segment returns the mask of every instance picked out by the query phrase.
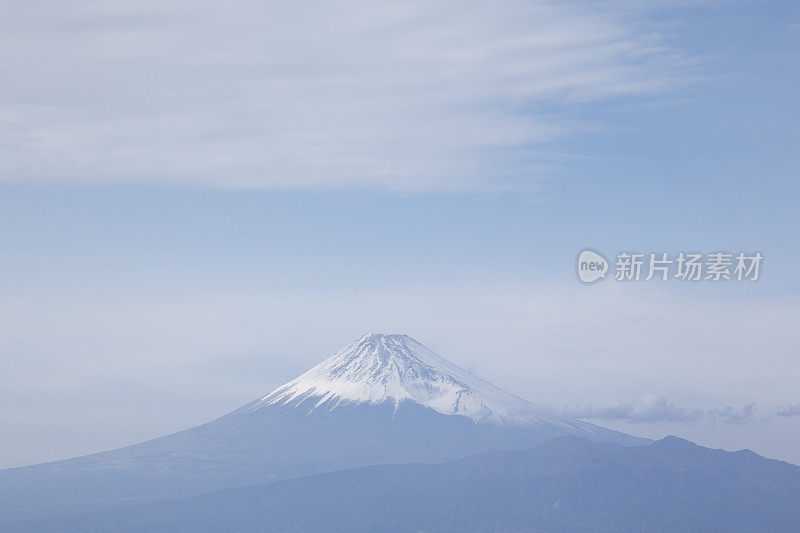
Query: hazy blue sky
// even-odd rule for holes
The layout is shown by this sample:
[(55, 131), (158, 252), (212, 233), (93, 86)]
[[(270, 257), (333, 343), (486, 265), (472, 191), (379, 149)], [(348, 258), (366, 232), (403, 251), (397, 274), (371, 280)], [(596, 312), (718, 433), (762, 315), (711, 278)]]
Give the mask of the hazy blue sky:
[[(754, 450), (800, 463), (796, 444), (800, 432), (800, 307), (800, 213), (800, 99), (800, 10), (795, 2), (645, 2), (583, 3), (414, 1), (391, 6), (382, 3), (266, 2), (82, 2), (49, 5), (5, 1), (0, 30), (0, 467), (39, 462), (127, 444), (203, 422), (265, 393), (367, 331), (404, 332), (514, 393), (570, 414), (595, 416), (595, 422), (653, 438), (672, 432), (708, 445)], [(760, 251), (765, 257), (761, 279), (754, 283), (615, 283), (581, 287), (575, 276), (575, 255), (586, 246), (605, 252)]]

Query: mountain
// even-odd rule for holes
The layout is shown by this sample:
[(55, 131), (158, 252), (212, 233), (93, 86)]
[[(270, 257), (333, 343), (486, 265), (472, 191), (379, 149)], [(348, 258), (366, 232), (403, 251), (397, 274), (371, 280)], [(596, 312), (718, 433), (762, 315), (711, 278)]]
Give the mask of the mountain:
[[(314, 403), (313, 409), (333, 410), (344, 405), (393, 403), (397, 406), (404, 401), (409, 401), (447, 415), (462, 415), (480, 423), (487, 422), (503, 426), (517, 426), (553, 422), (536, 416), (536, 407), (531, 403), (498, 388), (441, 357), (425, 346), (406, 335), (369, 334), (343, 349), (297, 378), (274, 391), (250, 407), (251, 412), (273, 405), (299, 405), (305, 402)], [(589, 426), (561, 419), (558, 423), (568, 425), (579, 432), (589, 430)]]
[(207, 424), (136, 445), (73, 459), (0, 471), (0, 525), (20, 519), (98, 510), (137, 502), (168, 498), (184, 498), (210, 491), (368, 465), (415, 462), (432, 463), (456, 459), (484, 451), (524, 449), (559, 435), (574, 435), (596, 441), (608, 441), (630, 445), (648, 442), (577, 420), (537, 416), (536, 406), (497, 388), (449, 362), (406, 335), (366, 335), (302, 375), (260, 399)]
[(729, 452), (704, 448), (672, 436), (644, 446), (627, 447), (606, 443), (594, 443), (575, 437), (558, 437), (526, 451), (502, 451), (477, 455), (455, 462), (433, 465), (409, 464), (366, 467), (211, 493), (182, 501), (151, 503), (64, 519), (27, 522), (10, 527), (9, 531), (42, 532), (56, 531), (241, 532), (255, 531), (338, 532), (459, 532), (463, 531), (598, 532), (796, 532), (800, 523), (800, 467), (761, 457), (749, 451)]

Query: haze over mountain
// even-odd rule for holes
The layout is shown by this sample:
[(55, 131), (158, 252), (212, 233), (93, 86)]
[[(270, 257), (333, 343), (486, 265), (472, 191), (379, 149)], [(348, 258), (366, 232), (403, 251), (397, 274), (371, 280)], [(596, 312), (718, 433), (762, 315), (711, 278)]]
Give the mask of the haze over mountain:
[(373, 466), (215, 492), (183, 501), (150, 503), (82, 516), (27, 522), (11, 528), (11, 532), (90, 531), (213, 532), (241, 531), (354, 532), (460, 532), (464, 531), (599, 532), (707, 532), (711, 531), (794, 532), (800, 523), (800, 467), (761, 457), (749, 451), (729, 452), (707, 449), (672, 436), (644, 446), (625, 447), (611, 443), (594, 443), (568, 435), (524, 451), (488, 452), (455, 462), (434, 465), (414, 464)]
[(260, 399), (204, 425), (136, 445), (73, 459), (0, 471), (0, 523), (27, 518), (89, 511), (149, 500), (188, 497), (210, 491), (368, 465), (416, 462), (432, 463), (456, 459), (484, 451), (524, 449), (560, 435), (572, 435), (595, 441), (633, 445), (648, 442), (578, 420), (540, 416), (535, 405), (499, 389), (444, 359), (406, 335), (367, 334), (302, 375)]

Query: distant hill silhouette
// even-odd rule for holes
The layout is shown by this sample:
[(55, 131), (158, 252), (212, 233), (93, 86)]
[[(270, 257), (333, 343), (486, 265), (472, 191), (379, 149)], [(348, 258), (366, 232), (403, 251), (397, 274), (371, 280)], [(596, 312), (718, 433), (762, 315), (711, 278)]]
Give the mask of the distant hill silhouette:
[(491, 532), (796, 532), (800, 527), (800, 467), (761, 457), (750, 451), (729, 452), (707, 449), (672, 436), (644, 446), (625, 447), (611, 443), (596, 443), (566, 435), (525, 451), (502, 451), (476, 455), (460, 461), (433, 465), (411, 464), (366, 467), (211, 493), (182, 501), (152, 503), (74, 517), (20, 524), (9, 531), (43, 532), (70, 531), (246, 532), (250, 531), (445, 532), (485, 531)]

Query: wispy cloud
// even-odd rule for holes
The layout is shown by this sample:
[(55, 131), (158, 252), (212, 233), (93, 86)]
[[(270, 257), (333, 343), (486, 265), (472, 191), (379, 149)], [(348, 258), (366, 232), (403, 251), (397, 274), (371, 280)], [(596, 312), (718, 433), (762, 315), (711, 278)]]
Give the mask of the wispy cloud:
[(666, 398), (652, 394), (645, 394), (631, 401), (613, 401), (601, 404), (596, 404), (567, 409), (562, 413), (574, 417), (601, 420), (622, 420), (635, 423), (657, 423), (666, 422), (694, 424), (700, 422), (715, 424), (747, 424), (753, 421), (755, 406), (755, 402), (740, 408), (728, 406), (721, 409), (690, 408), (676, 405)]
[(588, 5), (513, 1), (498, 3), (438, 0), (402, 2), (261, 2), (242, 0), (232, 2), (72, 2), (47, 5), (19, 1), (5, 6), (0, 28), (0, 57), (5, 79), (0, 91), (0, 180), (156, 181), (239, 188), (324, 189), (351, 187), (418, 191), (520, 186), (533, 182), (544, 172), (531, 147), (582, 128), (578, 104), (653, 93), (673, 84), (682, 74), (683, 59), (663, 47), (659, 39), (625, 15)]
[(800, 403), (797, 404), (789, 405), (779, 409), (776, 414), (782, 417), (800, 417)]

